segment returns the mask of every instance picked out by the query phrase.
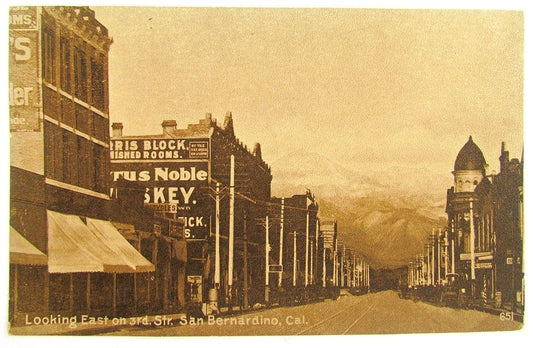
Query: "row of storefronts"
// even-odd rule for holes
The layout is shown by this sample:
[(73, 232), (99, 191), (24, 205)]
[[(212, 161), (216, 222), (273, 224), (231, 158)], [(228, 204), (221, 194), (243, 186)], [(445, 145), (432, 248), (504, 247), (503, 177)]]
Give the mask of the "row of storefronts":
[(448, 217), (448, 225), (442, 228), (433, 230), (429, 236), (423, 254), (418, 255), (409, 265), (408, 277), (410, 286), (431, 286), (450, 285), (452, 281), (457, 283), (474, 303), (508, 308), (514, 311), (523, 311), (524, 295), (523, 240), (524, 236), (523, 197), (523, 160), (511, 159), (503, 142), (501, 148), (499, 173), (487, 175), (486, 171), (487, 165), (482, 152), (470, 137), (457, 156), (454, 168), (454, 186), (448, 190), (446, 210)]

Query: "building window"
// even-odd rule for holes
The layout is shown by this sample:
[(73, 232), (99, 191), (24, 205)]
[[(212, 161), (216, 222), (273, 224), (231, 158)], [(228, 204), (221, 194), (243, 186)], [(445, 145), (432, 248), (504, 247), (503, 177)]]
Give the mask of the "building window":
[(109, 130), (108, 120), (104, 118), (97, 114), (93, 113), (93, 136), (99, 140), (104, 142), (108, 142), (109, 138), (108, 134)]
[(105, 99), (104, 90), (104, 76), (103, 55), (99, 55), (98, 58), (91, 58), (91, 73), (92, 103), (97, 109), (104, 110)]
[(76, 103), (75, 108), (75, 122), (76, 120), (75, 128), (80, 131), (86, 134), (89, 134), (90, 127), (89, 126), (89, 116), (90, 112), (84, 107)]
[(71, 178), (70, 171), (71, 166), (70, 165), (70, 151), (71, 153), (70, 145), (69, 132), (62, 130), (63, 146), (63, 154), (62, 159), (63, 157), (62, 165), (63, 169), (62, 178), (63, 182), (65, 182), (69, 183)]
[(106, 193), (108, 187), (107, 180), (108, 182), (107, 168), (106, 164), (108, 160), (108, 155), (109, 153), (106, 148), (98, 145), (94, 145), (93, 150), (94, 176), (94, 183), (95, 191), (103, 193)]
[(46, 177), (56, 179), (56, 172), (55, 159), (57, 155), (55, 146), (56, 142), (55, 137), (57, 136), (55, 130), (55, 126), (49, 122), (45, 122), (44, 132), (45, 150), (45, 165)]
[(88, 81), (87, 74), (87, 61), (85, 53), (80, 49), (76, 47), (74, 55), (74, 66), (75, 88), (75, 96), (79, 99), (83, 101), (87, 102), (87, 85)]
[(78, 157), (78, 148), (76, 140), (76, 135), (66, 130), (62, 130), (63, 136), (63, 182), (71, 184), (78, 185), (78, 170), (79, 162), (83, 162)]
[(56, 80), (55, 71), (55, 40), (54, 33), (51, 29), (47, 28), (42, 31), (42, 44), (43, 48), (42, 61), (42, 65), (43, 79), (51, 84), (55, 84)]
[(61, 68), (61, 87), (65, 92), (71, 93), (71, 81), (70, 83), (71, 75), (71, 71), (70, 48), (70, 43), (68, 39), (63, 37), (60, 42), (60, 46)]
[(76, 119), (75, 118), (75, 111), (74, 102), (70, 99), (66, 97), (62, 96), (61, 97), (61, 116), (58, 120), (69, 126), (74, 128)]

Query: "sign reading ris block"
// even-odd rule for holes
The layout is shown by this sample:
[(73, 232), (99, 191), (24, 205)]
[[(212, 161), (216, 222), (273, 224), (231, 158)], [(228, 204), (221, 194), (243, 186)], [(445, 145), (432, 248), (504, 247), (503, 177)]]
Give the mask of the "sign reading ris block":
[(164, 138), (141, 139), (113, 139), (110, 144), (111, 150), (110, 154), (111, 160), (124, 161), (146, 161), (171, 160), (204, 159), (209, 159), (209, 139)]

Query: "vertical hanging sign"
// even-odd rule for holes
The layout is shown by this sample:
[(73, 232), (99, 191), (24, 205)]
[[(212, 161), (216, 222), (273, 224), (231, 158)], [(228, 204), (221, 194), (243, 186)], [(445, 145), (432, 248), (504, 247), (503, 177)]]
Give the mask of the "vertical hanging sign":
[(37, 7), (11, 7), (9, 14), (9, 94), (10, 116), (10, 132), (31, 132), (40, 131), (40, 125), (39, 118), (40, 113), (41, 97), (39, 81), (39, 43), (38, 18)]

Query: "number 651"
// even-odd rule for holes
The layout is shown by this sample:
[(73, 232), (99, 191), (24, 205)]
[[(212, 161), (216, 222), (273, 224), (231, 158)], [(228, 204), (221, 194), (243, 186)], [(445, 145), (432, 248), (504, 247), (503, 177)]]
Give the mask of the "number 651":
[(512, 321), (514, 320), (513, 313), (514, 312), (501, 312), (499, 317), (501, 321)]

